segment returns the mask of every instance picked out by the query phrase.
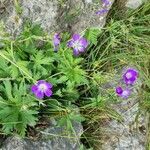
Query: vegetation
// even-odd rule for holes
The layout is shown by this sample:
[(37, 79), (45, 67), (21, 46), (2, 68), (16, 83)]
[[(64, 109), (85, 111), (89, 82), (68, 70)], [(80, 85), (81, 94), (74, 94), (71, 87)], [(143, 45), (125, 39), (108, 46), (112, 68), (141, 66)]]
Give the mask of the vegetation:
[[(33, 25), (29, 22), (25, 23), (22, 33), (15, 39), (9, 36), (5, 31), (2, 24), (0, 30), (0, 114), (0, 127), (1, 133), (6, 135), (17, 134), (23, 137), (27, 136), (28, 128), (30, 126), (35, 126), (42, 117), (54, 118), (59, 119), (58, 124), (66, 127), (71, 132), (73, 132), (72, 121), (82, 122), (85, 130), (82, 137), (82, 141), (90, 148), (94, 147), (95, 150), (101, 143), (103, 139), (105, 122), (111, 118), (120, 121), (122, 120), (121, 115), (114, 110), (111, 105), (123, 100), (117, 97), (113, 86), (105, 87), (109, 82), (116, 86), (117, 78), (121, 76), (119, 73), (125, 66), (133, 66), (138, 69), (140, 80), (140, 84), (138, 84), (138, 95), (140, 98), (140, 113), (143, 113), (149, 116), (150, 108), (150, 51), (150, 3), (147, 3), (135, 11), (128, 11), (123, 18), (118, 18), (116, 11), (112, 10), (106, 26), (102, 29), (89, 28), (83, 34), (84, 38), (88, 40), (89, 44), (88, 49), (80, 55), (76, 56), (73, 55), (73, 50), (67, 46), (67, 42), (71, 39), (71, 35), (68, 33), (62, 33), (60, 45), (58, 47), (57, 51), (54, 50), (53, 36), (50, 36), (41, 29), (39, 25)], [(46, 97), (42, 100), (37, 98), (31, 91), (31, 87), (36, 84), (38, 80), (45, 80), (53, 85), (52, 90), (53, 93), (51, 97)], [(150, 118), (147, 124), (147, 149), (150, 148), (149, 142), (150, 140)], [(77, 105), (79, 109), (76, 108)]]

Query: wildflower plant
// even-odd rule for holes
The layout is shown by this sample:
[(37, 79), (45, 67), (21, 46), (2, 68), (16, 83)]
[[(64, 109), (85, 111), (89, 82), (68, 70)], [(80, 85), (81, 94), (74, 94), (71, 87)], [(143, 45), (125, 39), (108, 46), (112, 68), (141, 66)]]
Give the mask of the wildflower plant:
[(135, 85), (138, 79), (138, 72), (135, 68), (131, 68), (129, 67), (124, 69), (123, 70), (123, 71), (120, 82), (121, 86), (117, 86), (116, 89), (116, 94), (120, 97), (125, 98), (123, 99), (129, 98), (131, 94), (133, 91)]
[(18, 134), (23, 137), (25, 136), (26, 132), (27, 126), (35, 126), (38, 119), (37, 114), (38, 116), (38, 104), (34, 97), (31, 96), (27, 94), (27, 92), (26, 85), (22, 81), (18, 86), (15, 82), (12, 86), (10, 81), (4, 81), (2, 85), (1, 83), (1, 87), (0, 106), (0, 122), (2, 126), (2, 130), (5, 134), (9, 134), (13, 132), (17, 133)]
[[(0, 123), (2, 126), (2, 130), (5, 134), (9, 134), (16, 133), (24, 137), (28, 126), (34, 126), (40, 117), (38, 114), (43, 109), (49, 114), (51, 114), (51, 111), (61, 111), (62, 107), (66, 108), (71, 106), (79, 99), (80, 95), (78, 88), (89, 84), (89, 80), (87, 77), (87, 72), (83, 69), (82, 64), (84, 60), (79, 54), (83, 53), (87, 50), (88, 42), (85, 37), (75, 34), (71, 37), (69, 34), (54, 34), (50, 36), (45, 33), (44, 32), (39, 25), (32, 25), (27, 22), (22, 33), (16, 39), (12, 39), (8, 36), (0, 41), (4, 44), (0, 51), (0, 95), (0, 104), (1, 102), (0, 111)], [(47, 106), (47, 111), (43, 108)], [(64, 37), (61, 41), (61, 35)], [(55, 109), (59, 107), (59, 110)], [(76, 117), (79, 121), (78, 117)]]
[[(149, 101), (150, 94), (149, 93), (150, 86), (149, 77), (149, 46), (147, 37), (149, 33), (149, 28), (146, 27), (150, 20), (148, 12), (150, 4), (147, 4), (144, 11), (143, 7), (141, 10), (133, 13), (137, 15), (132, 18), (132, 14), (127, 20), (115, 20), (111, 18), (111, 20), (104, 29), (91, 28), (82, 33), (75, 33), (71, 35), (67, 33), (55, 33), (49, 35), (43, 31), (39, 25), (33, 25), (29, 22), (26, 23), (21, 34), (15, 39), (11, 37), (0, 27), (0, 57), (0, 128), (2, 132), (7, 135), (16, 133), (23, 137), (24, 137), (29, 126), (35, 126), (38, 121), (43, 115), (49, 117), (58, 117), (59, 125), (66, 126), (69, 130), (73, 130), (72, 121), (83, 121), (91, 131), (85, 129), (85, 135), (89, 131), (90, 136), (85, 137), (86, 141), (89, 137), (88, 143), (91, 143), (91, 139), (97, 142), (97, 132), (101, 124), (107, 122), (110, 118), (114, 118), (120, 121), (122, 120), (121, 116), (112, 109), (111, 110), (110, 105), (115, 99), (115, 95), (125, 99), (129, 98), (136, 87), (139, 76), (139, 72), (144, 78), (145, 90), (143, 97), (147, 99), (143, 103), (143, 107), (149, 110), (150, 106)], [(121, 75), (117, 85), (108, 85), (114, 88), (108, 89), (102, 86), (109, 82), (109, 78), (113, 76), (113, 70), (122, 68), (130, 63), (135, 65), (136, 69), (133, 67), (126, 68)], [(96, 13), (100, 15), (107, 13), (108, 6), (111, 4), (109, 0), (102, 0), (103, 9)], [(80, 108), (77, 111), (74, 105), (76, 105)], [(94, 132), (96, 136), (92, 136)], [(80, 111), (80, 113), (75, 113)]]

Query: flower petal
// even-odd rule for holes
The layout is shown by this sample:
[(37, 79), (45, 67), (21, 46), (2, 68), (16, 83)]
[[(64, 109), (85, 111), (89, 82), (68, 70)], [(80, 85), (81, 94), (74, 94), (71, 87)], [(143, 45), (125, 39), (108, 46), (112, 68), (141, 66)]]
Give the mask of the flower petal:
[(123, 91), (122, 86), (121, 88), (120, 86), (116, 88), (116, 92), (118, 95), (122, 94)]
[(104, 5), (105, 6), (112, 4), (111, 3), (111, 1), (107, 0), (102, 0), (102, 2)]
[(78, 47), (78, 52), (84, 52), (85, 50), (85, 48), (83, 47)]
[(124, 69), (122, 78), (125, 84), (130, 85), (134, 84), (136, 81), (138, 77), (138, 71), (136, 69), (132, 68), (127, 68), (129, 69)]
[(69, 47), (73, 47), (74, 42), (71, 40), (67, 42), (67, 46)]
[(54, 86), (50, 83), (46, 82), (45, 85), (46, 85), (48, 89), (50, 89)]
[(37, 83), (37, 85), (44, 84), (47, 82), (43, 80), (39, 80)]
[(138, 76), (138, 72), (134, 69), (128, 69), (126, 73), (125, 74), (129, 73), (133, 76)]
[(35, 85), (34, 84), (31, 88), (32, 93), (36, 93), (38, 89), (39, 88)]
[(79, 40), (81, 37), (79, 34), (73, 34), (72, 39), (75, 41)]
[(75, 56), (79, 55), (79, 50), (75, 48), (74, 47), (73, 53)]
[(131, 95), (131, 91), (129, 89), (125, 89), (125, 91), (124, 89), (121, 95), (121, 97), (126, 99), (127, 98)]
[(44, 92), (47, 97), (53, 96), (52, 95), (52, 91), (49, 89)]
[(102, 15), (108, 12), (108, 9), (103, 9), (96, 12), (97, 15)]
[(81, 38), (80, 41), (81, 44), (85, 49), (88, 45), (88, 43), (86, 39), (85, 38)]
[(35, 96), (40, 99), (43, 99), (44, 97), (44, 93), (39, 90), (35, 93)]
[(55, 32), (53, 39), (54, 44), (56, 45), (60, 44), (60, 34), (56, 33)]

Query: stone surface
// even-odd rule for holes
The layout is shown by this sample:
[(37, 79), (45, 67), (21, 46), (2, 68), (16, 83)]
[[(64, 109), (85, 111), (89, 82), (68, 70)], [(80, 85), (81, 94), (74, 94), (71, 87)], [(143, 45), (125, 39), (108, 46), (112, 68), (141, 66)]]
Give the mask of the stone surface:
[(80, 137), (83, 132), (83, 129), (81, 124), (76, 122), (73, 123), (73, 126), (75, 133), (70, 134), (64, 129), (66, 128), (61, 128), (56, 126), (56, 122), (57, 121), (53, 120), (48, 128), (43, 131), (41, 131), (41, 138), (40, 138), (37, 140), (25, 139), (21, 139), (17, 137), (10, 137), (7, 139), (6, 140), (3, 145), (2, 150), (79, 150), (80, 144)]
[[(20, 4), (14, 5), (13, 0), (3, 0), (0, 5), (0, 19), (4, 21), (8, 32), (15, 36), (15, 35), (19, 34), (22, 28), (23, 23), (28, 19), (32, 20), (31, 21), (31, 22), (41, 24), (41, 25), (44, 29), (50, 33), (56, 31), (61, 31), (68, 30), (71, 32), (76, 32), (80, 33), (81, 32), (87, 28), (92, 27), (99, 27), (97, 28), (104, 26), (106, 19), (107, 13), (105, 13), (101, 15), (96, 15), (95, 12), (102, 9), (103, 5), (102, 4), (99, 0), (67, 0), (63, 1), (53, 0), (20, 0)], [(110, 4), (107, 8), (108, 9), (112, 8)], [(112, 4), (114, 0), (111, 0)]]
[[(103, 4), (98, 0), (83, 0), (82, 3), (82, 5), (80, 5), (80, 15), (76, 17), (75, 21), (73, 25), (70, 24), (71, 28), (73, 32), (81, 32), (87, 28), (92, 27), (96, 28), (100, 28), (104, 26), (105, 25), (107, 13), (102, 14), (100, 15), (96, 15), (96, 12), (99, 10), (101, 10), (105, 8), (109, 10), (111, 7), (114, 1), (115, 0), (109, 0), (111, 1), (111, 5), (107, 6), (108, 7), (103, 7)], [(77, 2), (70, 0), (72, 1), (71, 4), (71, 9), (73, 9), (79, 1), (82, 1), (80, 0), (76, 0)]]
[[(136, 88), (133, 89), (133, 92), (130, 98), (126, 99), (120, 99), (120, 102), (113, 104), (112, 103), (112, 108), (121, 116), (122, 120), (123, 121), (118, 122), (118, 121), (113, 119), (109, 121), (105, 127), (107, 132), (107, 135), (103, 145), (101, 150), (145, 150), (146, 126), (146, 120), (143, 115), (141, 115), (139, 107), (138, 92), (137, 94), (138, 88), (142, 87), (141, 86), (141, 82), (138, 78), (138, 80), (136, 83)], [(108, 84), (107, 88), (113, 88), (117, 86), (118, 84), (121, 85), (122, 83), (122, 81), (118, 81), (119, 78), (121, 78), (117, 76), (110, 84)]]
[(138, 107), (138, 102), (135, 100), (131, 99), (129, 100), (121, 103), (115, 106), (115, 108), (117, 111), (117, 112), (121, 114), (123, 118), (123, 122), (120, 123), (114, 120), (110, 121), (108, 127), (107, 127), (111, 134), (111, 136), (109, 136), (109, 138), (103, 146), (103, 150), (145, 150), (145, 127), (144, 118), (142, 115), (139, 119), (139, 122), (136, 124), (135, 120), (137, 116), (139, 108)]
[(58, 10), (58, 1), (56, 0), (21, 0), (18, 6), (21, 12), (18, 12), (18, 10), (16, 6), (14, 5), (12, 0), (6, 2), (6, 0), (5, 1), (3, 4), (5, 8), (5, 11), (1, 14), (0, 19), (3, 19), (5, 23), (6, 28), (8, 32), (15, 36), (15, 35), (19, 34), (22, 28), (24, 22), (28, 19), (33, 23), (41, 24), (41, 25), (45, 30), (51, 32), (49, 31), (55, 30), (53, 29), (57, 27), (56, 19)]
[(144, 0), (128, 0), (126, 4), (126, 7), (133, 9), (135, 9), (142, 5), (143, 1)]

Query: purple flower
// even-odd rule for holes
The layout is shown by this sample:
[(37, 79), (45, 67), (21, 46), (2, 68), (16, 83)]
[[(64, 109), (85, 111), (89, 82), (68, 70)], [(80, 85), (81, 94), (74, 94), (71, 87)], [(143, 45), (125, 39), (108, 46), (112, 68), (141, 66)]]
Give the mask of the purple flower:
[(133, 85), (136, 81), (138, 77), (138, 71), (132, 68), (128, 68), (130, 69), (127, 69), (123, 75), (123, 77), (122, 77), (125, 84), (129, 85)]
[(36, 83), (38, 84), (33, 85), (31, 88), (32, 93), (34, 93), (37, 98), (42, 99), (44, 98), (44, 95), (48, 97), (50, 97), (52, 94), (52, 89), (51, 91), (52, 87), (52, 84), (47, 82), (43, 80), (40, 80)]
[(83, 52), (84, 52), (88, 45), (88, 44), (87, 40), (78, 34), (74, 34), (72, 37), (72, 38), (68, 43), (68, 47), (72, 47), (74, 49), (73, 53), (74, 51), (74, 55), (78, 55)]
[(122, 94), (123, 91), (122, 86), (121, 88), (120, 86), (116, 88), (116, 92), (118, 95)]
[(97, 11), (96, 14), (99, 15), (100, 15), (104, 14), (108, 12), (108, 9), (104, 9)]
[(107, 0), (102, 0), (103, 6), (102, 4), (102, 9), (96, 12), (97, 15), (102, 15), (108, 12), (110, 10), (107, 9), (107, 5), (108, 7), (111, 3), (111, 1)]
[(119, 86), (116, 88), (116, 92), (118, 96), (124, 98), (124, 99), (128, 98), (131, 94), (131, 90), (129, 89), (123, 89), (123, 88)]
[(58, 49), (58, 47), (60, 43), (61, 37), (60, 39), (60, 34), (56, 33), (55, 33), (53, 37), (54, 51), (57, 51)]
[(111, 4), (111, 1), (107, 0), (102, 0), (102, 2), (104, 6), (105, 7)]

